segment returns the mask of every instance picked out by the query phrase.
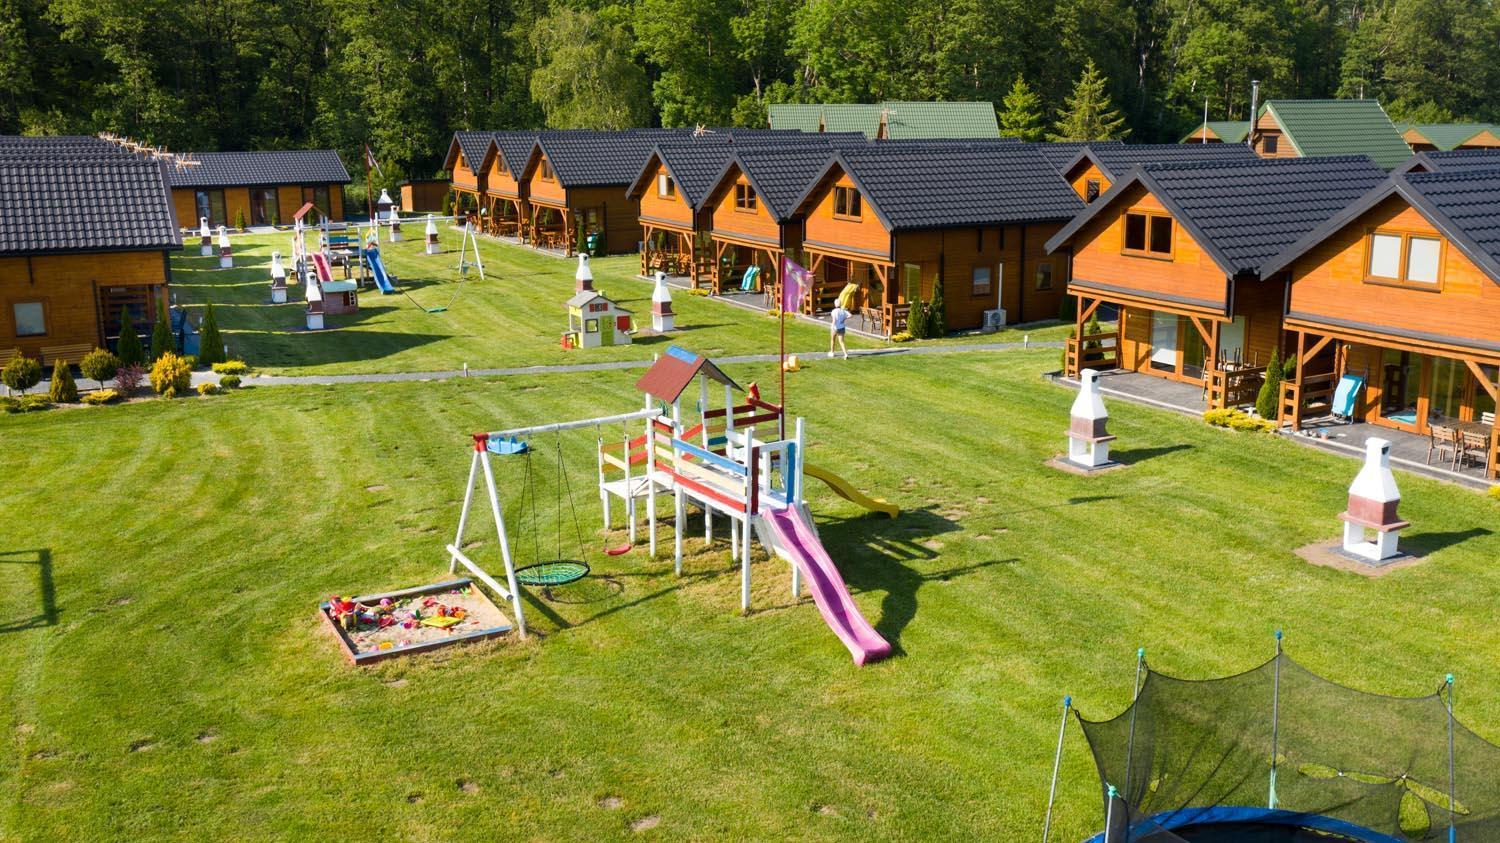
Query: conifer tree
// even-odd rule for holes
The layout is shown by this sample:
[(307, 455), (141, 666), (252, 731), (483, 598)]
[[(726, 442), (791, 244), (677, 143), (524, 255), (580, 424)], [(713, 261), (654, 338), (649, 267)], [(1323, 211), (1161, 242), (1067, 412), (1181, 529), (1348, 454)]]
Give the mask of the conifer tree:
[(946, 335), (946, 320), (944, 296), (942, 279), (940, 277), (935, 285), (932, 299), (928, 307), (926, 330), (928, 337), (940, 338)]
[(1031, 142), (1043, 140), (1045, 133), (1043, 108), (1041, 99), (1019, 74), (1002, 102), (1002, 107), (998, 115), (1001, 136), (1014, 137), (1022, 141)]
[(1130, 131), (1125, 126), (1125, 118), (1111, 103), (1107, 89), (1107, 79), (1090, 58), (1075, 85), (1049, 139), (1055, 141), (1091, 141), (1123, 139)]
[(54, 403), (76, 403), (78, 399), (78, 391), (68, 363), (61, 361), (55, 363), (49, 391), (50, 400)]
[(1283, 365), (1281, 361), (1279, 348), (1274, 348), (1271, 359), (1267, 367), (1264, 381), (1258, 393), (1255, 406), (1259, 416), (1264, 419), (1275, 420), (1277, 416), (1277, 405), (1280, 399), (1280, 385), (1282, 381)]
[(164, 302), (159, 301), (156, 318), (152, 330), (150, 354), (150, 360), (154, 361), (160, 358), (164, 353), (175, 351), (176, 349), (170, 326), (170, 322)]
[(206, 307), (200, 328), (200, 338), (198, 359), (200, 364), (210, 366), (215, 363), (225, 362), (224, 346), (214, 313), (213, 307), (210, 302)]
[(120, 320), (120, 335), (117, 345), (116, 356), (120, 359), (122, 366), (138, 366), (145, 363), (145, 353), (128, 309), (122, 309)]

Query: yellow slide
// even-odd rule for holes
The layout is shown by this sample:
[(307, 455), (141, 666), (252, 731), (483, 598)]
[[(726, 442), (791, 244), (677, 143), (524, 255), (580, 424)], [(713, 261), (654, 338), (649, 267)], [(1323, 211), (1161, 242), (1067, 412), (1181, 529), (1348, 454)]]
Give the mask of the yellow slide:
[(878, 498), (869, 497), (858, 490), (837, 474), (811, 464), (803, 464), (804, 473), (825, 483), (839, 496), (870, 511), (882, 512), (893, 519), (901, 512), (899, 506)]

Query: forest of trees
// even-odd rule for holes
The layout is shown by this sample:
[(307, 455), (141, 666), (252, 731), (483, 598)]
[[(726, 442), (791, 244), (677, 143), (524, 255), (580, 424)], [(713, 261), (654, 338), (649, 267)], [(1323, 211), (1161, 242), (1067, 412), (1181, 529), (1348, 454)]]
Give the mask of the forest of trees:
[(90, 133), (108, 129), (179, 150), (334, 147), (356, 163), (361, 143), (370, 142), (389, 180), (435, 174), (454, 128), (764, 125), (767, 103), (917, 99), (994, 100), (1007, 130), (1035, 137), (1092, 133), (1148, 141), (1175, 140), (1199, 121), (1206, 99), (1211, 119), (1244, 119), (1251, 78), (1261, 79), (1264, 97), (1375, 97), (1399, 121), (1500, 120), (1500, 6), (1486, 0), (374, 0), (0, 0), (0, 133)]

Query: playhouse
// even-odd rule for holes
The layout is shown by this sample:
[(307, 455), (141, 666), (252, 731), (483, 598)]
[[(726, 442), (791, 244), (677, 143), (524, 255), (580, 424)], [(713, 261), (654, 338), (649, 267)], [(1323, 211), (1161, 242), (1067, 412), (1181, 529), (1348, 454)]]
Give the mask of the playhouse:
[(568, 329), (562, 335), (563, 348), (595, 348), (606, 346), (631, 344), (633, 331), (632, 312), (622, 308), (605, 296), (595, 290), (582, 290), (569, 299), (566, 305), (568, 313)]

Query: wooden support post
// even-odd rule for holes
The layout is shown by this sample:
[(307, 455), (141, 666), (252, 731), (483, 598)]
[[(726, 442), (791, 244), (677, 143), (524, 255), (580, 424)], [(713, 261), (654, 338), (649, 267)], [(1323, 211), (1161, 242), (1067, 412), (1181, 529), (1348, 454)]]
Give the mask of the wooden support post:
[[(1500, 423), (1496, 423), (1492, 428), (1489, 446), (1487, 476), (1491, 479), (1500, 478)], [(1482, 366), (1473, 360), (1466, 359), (1464, 362), (1480, 385), (1496, 402), (1500, 405), (1500, 381), (1492, 382), (1486, 374)]]

